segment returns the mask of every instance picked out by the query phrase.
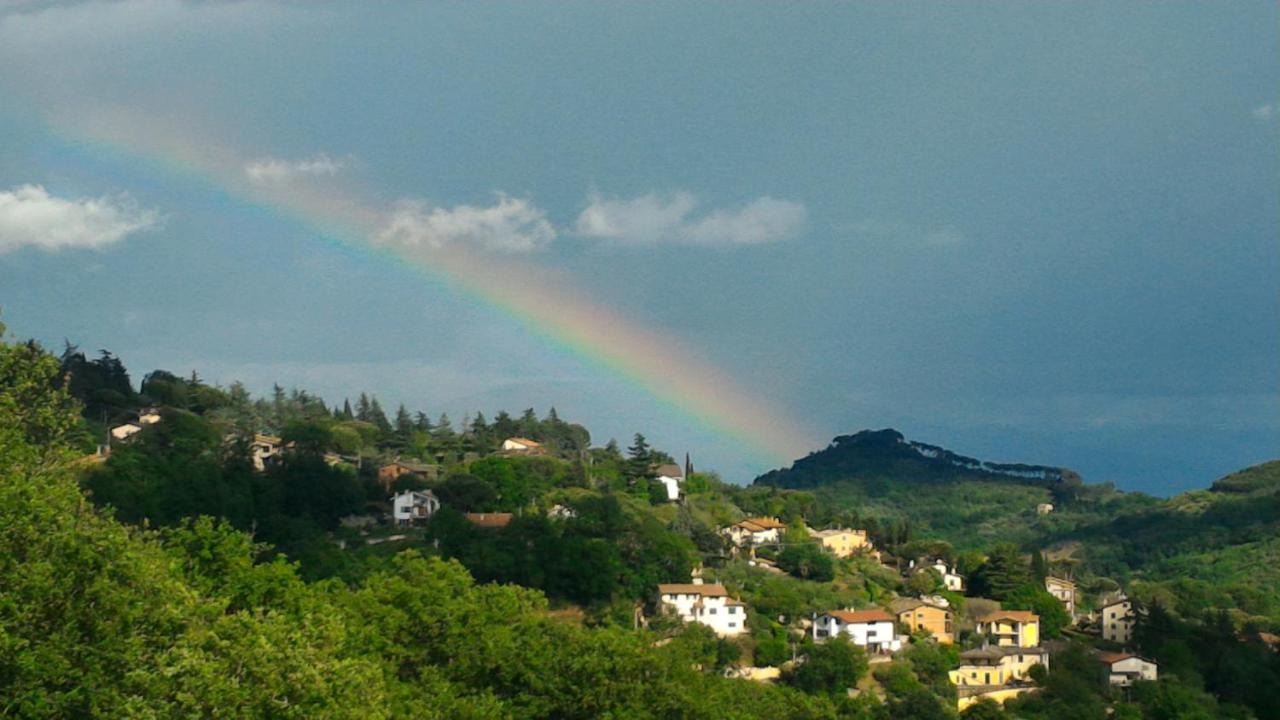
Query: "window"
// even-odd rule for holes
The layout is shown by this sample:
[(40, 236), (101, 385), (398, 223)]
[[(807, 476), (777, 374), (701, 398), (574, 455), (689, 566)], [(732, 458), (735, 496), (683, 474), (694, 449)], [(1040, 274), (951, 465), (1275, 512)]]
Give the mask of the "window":
[(735, 628), (737, 627), (737, 623), (733, 622), (731, 622), (726, 625), (730, 628)]
[(988, 673), (984, 673), (984, 684), (989, 685), (991, 684), (991, 679), (989, 671)]
[(712, 615), (717, 614), (717, 609), (715, 608), (709, 608), (707, 613)]

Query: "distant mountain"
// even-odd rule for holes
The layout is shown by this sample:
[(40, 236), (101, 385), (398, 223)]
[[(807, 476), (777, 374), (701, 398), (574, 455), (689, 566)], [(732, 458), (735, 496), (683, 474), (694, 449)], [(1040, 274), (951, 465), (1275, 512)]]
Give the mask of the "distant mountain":
[(1041, 465), (995, 463), (961, 455), (941, 447), (907, 439), (897, 429), (869, 430), (836, 437), (828, 447), (797, 461), (789, 468), (773, 470), (755, 479), (754, 484), (797, 489), (814, 488), (832, 483), (865, 480), (878, 480), (888, 476), (899, 482), (932, 483), (979, 479), (1017, 481), (1024, 484), (1042, 486), (1080, 483), (1079, 475), (1068, 469)]

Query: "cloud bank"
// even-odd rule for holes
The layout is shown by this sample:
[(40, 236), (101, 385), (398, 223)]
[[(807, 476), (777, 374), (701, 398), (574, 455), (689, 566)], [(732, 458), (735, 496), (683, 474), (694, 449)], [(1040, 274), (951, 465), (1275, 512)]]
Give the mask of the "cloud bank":
[(667, 196), (650, 194), (626, 200), (591, 197), (588, 205), (577, 218), (574, 229), (575, 234), (588, 238), (635, 244), (671, 243), (714, 246), (763, 244), (789, 239), (799, 234), (807, 221), (807, 211), (804, 204), (763, 196), (737, 209), (716, 209), (696, 217), (697, 199), (689, 193), (677, 193)]
[(126, 196), (68, 200), (52, 196), (41, 185), (23, 185), (13, 190), (0, 192), (0, 254), (28, 246), (49, 250), (68, 248), (98, 248), (118, 242), (131, 234), (155, 227), (161, 221), (157, 211), (140, 209)]
[(252, 182), (259, 183), (286, 182), (301, 177), (335, 176), (349, 165), (349, 159), (333, 159), (322, 152), (310, 158), (292, 161), (271, 157), (260, 158), (246, 164), (245, 173)]
[(433, 207), (422, 201), (401, 201), (394, 209), (378, 237), (380, 242), (400, 247), (419, 247), (442, 249), (453, 246), (469, 246), (485, 250), (512, 253), (529, 253), (544, 248), (556, 238), (557, 233), (543, 211), (527, 200), (499, 195), (497, 204), (487, 206), (458, 205), (452, 208)]

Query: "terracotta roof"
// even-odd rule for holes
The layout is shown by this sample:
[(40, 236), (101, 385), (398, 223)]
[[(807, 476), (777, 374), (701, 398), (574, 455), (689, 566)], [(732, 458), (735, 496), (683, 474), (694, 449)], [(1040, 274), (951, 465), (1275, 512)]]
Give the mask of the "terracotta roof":
[(467, 520), (479, 527), (489, 529), (505, 528), (511, 521), (513, 517), (513, 513), (467, 513), (465, 516)]
[(683, 478), (683, 471), (679, 465), (669, 463), (660, 465), (654, 471), (657, 476), (664, 476), (674, 478)]
[(659, 584), (658, 589), (660, 594), (696, 594), (705, 597), (724, 597), (728, 596), (727, 591), (723, 585), (714, 584), (673, 583), (671, 584)]
[(1098, 655), (1098, 660), (1106, 664), (1113, 664), (1128, 659), (1137, 657), (1138, 656), (1128, 653), (1109, 653), (1105, 652)]
[(784, 529), (788, 526), (775, 518), (763, 517), (757, 518), (750, 518), (746, 521), (754, 523), (766, 529), (771, 529), (775, 528), (780, 529)]
[(895, 618), (883, 610), (878, 608), (858, 611), (830, 611), (825, 614), (850, 624), (859, 623), (888, 622), (893, 622)]
[(978, 623), (985, 623), (1008, 619), (1018, 622), (1039, 622), (1039, 616), (1029, 611), (1019, 610), (1000, 610), (984, 616), (978, 619)]
[(266, 444), (278, 445), (283, 441), (280, 437), (259, 433), (255, 433), (253, 440), (254, 442)]

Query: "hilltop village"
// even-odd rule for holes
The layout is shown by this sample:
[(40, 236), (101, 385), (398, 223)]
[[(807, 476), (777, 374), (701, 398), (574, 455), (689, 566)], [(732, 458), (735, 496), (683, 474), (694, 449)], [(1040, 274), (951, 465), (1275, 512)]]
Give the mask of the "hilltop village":
[[(865, 527), (810, 527), (800, 518), (790, 524), (772, 516), (752, 516), (716, 528), (724, 553), (703, 557), (680, 582), (657, 582), (646, 601), (637, 603), (633, 622), (645, 628), (673, 620), (706, 626), (718, 637), (733, 642), (765, 627), (783, 637), (788, 649), (783, 657), (751, 657), (752, 642), (741, 643), (737, 659), (723, 667), (725, 675), (771, 684), (810, 661), (803, 648), (839, 641), (861, 649), (871, 670), (889, 666), (916, 646), (933, 645), (956, 649), (940, 655), (952, 659), (945, 676), (954, 687), (956, 711), (986, 700), (997, 704), (1038, 690), (1066, 636), (1087, 639), (1102, 682), (1120, 689), (1159, 678), (1158, 663), (1132, 650), (1135, 605), (1120, 591), (1084, 598), (1069, 575), (1036, 574), (1037, 590), (1020, 601), (1003, 602), (968, 593), (969, 586), (951, 557), (878, 548)], [(548, 446), (528, 437), (510, 436), (487, 455), (468, 449), (447, 460), (442, 453), (426, 458), (399, 456), (369, 465), (384, 500), (367, 504), (366, 512), (343, 516), (333, 542), (344, 550), (350, 543), (408, 545), (430, 535), (433, 518), (450, 505), (432, 487), (441, 487), (446, 498), (457, 491), (444, 483), (449, 474), (486, 458), (564, 464)], [(887, 591), (865, 602), (810, 611), (807, 615), (765, 617), (744, 600), (744, 586), (770, 574), (819, 584), (873, 566)], [(550, 493), (508, 511), (473, 511), (467, 501), (453, 507), (467, 523), (484, 532), (501, 533), (518, 517), (535, 512), (556, 523), (572, 522), (579, 516), (571, 497)], [(650, 463), (636, 476), (651, 483), (645, 499), (677, 508), (690, 501), (691, 461)], [(226, 446), (246, 448), (255, 473), (266, 473), (300, 451), (299, 440), (256, 431), (242, 437), (230, 433), (222, 439)], [(113, 450), (139, 441), (164, 422), (166, 411), (149, 406), (138, 411), (135, 419), (109, 427), (109, 441), (96, 451), (93, 462), (107, 462)], [(319, 457), (326, 466), (360, 473), (369, 458), (321, 448)], [(1050, 603), (1054, 618), (1052, 640), (1043, 633), (1040, 613), (1019, 606), (1042, 607)], [(872, 675), (847, 689), (849, 693), (880, 692)], [(1031, 510), (1042, 515), (1054, 510), (1043, 502)], [(710, 490), (704, 477), (694, 496)], [(731, 566), (751, 580), (738, 580)], [(1015, 566), (1020, 558), (1003, 558)]]
[[(319, 607), (350, 633), (384, 626), (357, 647), (322, 638), (273, 640), (337, 663), (374, 662), (394, 692), (443, 692), (418, 675), (440, 672), (462, 703), (496, 702), (496, 716), (593, 717), (610, 707), (652, 717), (1055, 718), (1084, 706), (1078, 717), (1162, 717), (1160, 707), (1192, 708), (1203, 717), (1276, 718), (1264, 689), (1280, 660), (1266, 596), (1235, 591), (1185, 604), (1193, 584), (1167, 585), (1132, 574), (1109, 578), (1087, 551), (1115, 547), (1111, 540), (987, 542), (980, 535), (937, 531), (952, 517), (944, 510), (921, 514), (903, 494), (900, 513), (886, 512), (884, 495), (863, 497), (761, 483), (739, 487), (695, 466), (697, 452), (666, 453), (637, 433), (628, 445), (592, 443), (588, 430), (549, 412), (433, 420), (400, 406), (389, 418), (372, 395), (330, 406), (306, 392), (277, 389), (267, 398), (156, 370), (135, 390), (119, 360), (109, 354), (90, 360), (72, 346), (57, 360), (33, 346), (18, 346), (64, 395), (58, 442), (70, 449), (75, 487), (11, 497), (8, 524), (68, 523), (57, 532), (32, 526), (24, 537), (71, 538), (120, 526), (144, 556), (156, 542), (191, 587), (173, 598), (203, 593), (245, 628), (286, 617), (300, 623)], [(877, 487), (968, 499), (991, 527), (1077, 527), (1137, 504), (1150, 528), (1154, 504), (1086, 487), (1058, 469), (979, 463), (886, 431), (842, 438), (769, 481), (811, 482), (797, 473), (847, 466), (855, 452), (863, 465), (882, 463), (900, 479)], [(1250, 470), (1213, 488), (1267, 523), (1272, 470)], [(80, 696), (51, 691), (41, 673), (0, 663), (31, 706), (77, 708)], [(975, 479), (926, 479), (912, 458), (987, 474)], [(277, 690), (292, 703), (324, 703), (336, 686), (304, 696), (297, 676)], [(92, 537), (52, 562), (111, 547)], [(191, 637), (202, 649), (180, 662), (219, 655), (201, 630)], [(131, 681), (104, 667), (94, 681), (112, 688)], [(175, 642), (162, 627), (151, 631), (160, 647)], [(367, 709), (375, 693), (344, 701)], [(179, 706), (194, 697), (186, 690), (172, 696)], [(112, 666), (153, 662), (148, 654)]]

